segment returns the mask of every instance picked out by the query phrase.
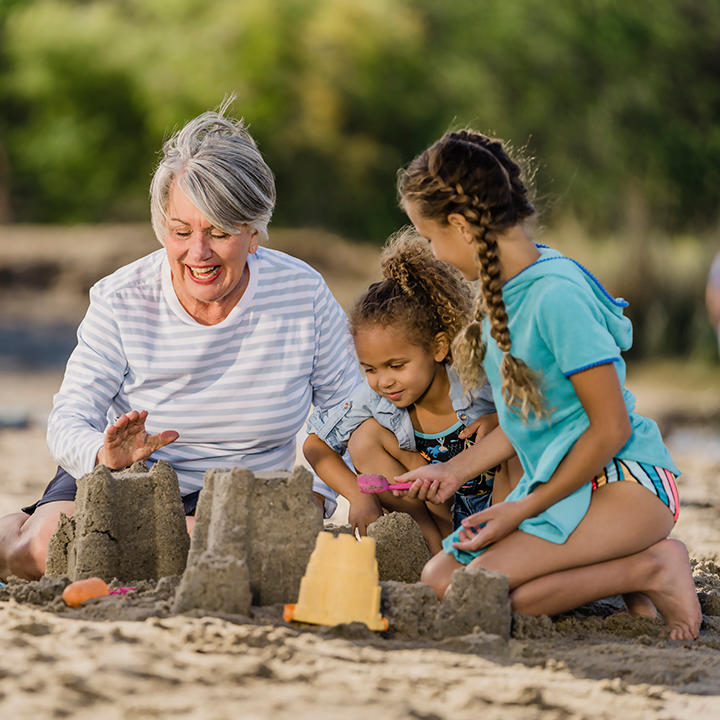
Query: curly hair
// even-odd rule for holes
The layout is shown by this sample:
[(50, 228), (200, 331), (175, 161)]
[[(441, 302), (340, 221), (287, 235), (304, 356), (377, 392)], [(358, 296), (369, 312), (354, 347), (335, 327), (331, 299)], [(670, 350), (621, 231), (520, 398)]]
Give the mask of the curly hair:
[(476, 261), (481, 282), (474, 309), (474, 318), (455, 339), (453, 347), (454, 361), (465, 387), (474, 387), (483, 377), (482, 361), (486, 351), (481, 332), (481, 320), (487, 316), (490, 324), (490, 333), (504, 355), (500, 369), (503, 379), (502, 391), (506, 404), (527, 420), (531, 409), (539, 416), (545, 411), (539, 376), (520, 359), (512, 355), (508, 318), (503, 299), (497, 241), (498, 235), (534, 214), (535, 210), (524, 182), (520, 166), (510, 158), (501, 141), (470, 130), (462, 130), (447, 134), (415, 158), (398, 176), (398, 189), (401, 201), (414, 201), (421, 215), (447, 226), (449, 214), (457, 213), (463, 216), (471, 228), (476, 245)]
[(355, 336), (360, 328), (374, 324), (383, 326), (398, 324), (404, 328), (412, 342), (429, 350), (437, 334), (444, 331), (451, 342), (470, 319), (472, 296), (470, 286), (454, 268), (435, 257), (426, 241), (410, 228), (405, 228), (391, 237), (383, 249), (380, 259), (384, 279), (371, 285), (355, 304), (349, 315), (351, 333)]

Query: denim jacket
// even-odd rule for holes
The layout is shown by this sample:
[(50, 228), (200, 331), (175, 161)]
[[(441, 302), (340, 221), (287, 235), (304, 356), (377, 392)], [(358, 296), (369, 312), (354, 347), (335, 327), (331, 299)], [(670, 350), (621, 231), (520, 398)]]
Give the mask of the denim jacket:
[[(314, 433), (332, 449), (342, 455), (346, 450), (350, 435), (361, 423), (370, 418), (374, 418), (379, 424), (393, 432), (403, 450), (416, 451), (413, 426), (407, 409), (395, 406), (386, 398), (376, 393), (364, 382), (358, 386), (347, 400), (327, 409), (316, 408), (309, 417), (306, 429), (308, 434)], [(472, 392), (463, 394), (458, 374), (455, 369), (446, 366), (450, 387), (450, 398), (458, 419), (467, 425), (483, 415), (496, 412), (491, 389), (487, 381)]]

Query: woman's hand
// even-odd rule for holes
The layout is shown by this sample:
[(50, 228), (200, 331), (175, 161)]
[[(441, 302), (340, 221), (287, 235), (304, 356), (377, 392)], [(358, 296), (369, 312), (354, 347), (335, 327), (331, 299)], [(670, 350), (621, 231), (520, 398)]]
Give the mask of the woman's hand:
[(460, 540), (452, 545), (459, 549), (473, 551), (483, 548), (505, 537), (517, 529), (519, 525), (528, 516), (521, 501), (509, 501), (499, 503), (466, 518), (462, 522), (462, 527), (458, 533)]
[(98, 453), (97, 464), (102, 464), (111, 469), (119, 469), (129, 466), (134, 462), (144, 460), (151, 456), (156, 450), (176, 440), (180, 435), (175, 431), (169, 430), (150, 436), (145, 429), (145, 421), (149, 412), (132, 410), (118, 418), (106, 431), (103, 446)]
[(406, 496), (438, 504), (442, 504), (451, 498), (458, 488), (462, 486), (464, 480), (458, 477), (452, 472), (447, 463), (433, 463), (410, 471), (394, 478), (393, 482), (397, 483), (414, 481), (413, 486), (406, 491), (393, 490), (393, 494), (397, 496)]
[(348, 521), (351, 526), (354, 534), (356, 528), (361, 536), (367, 536), (367, 527), (373, 522), (383, 515), (382, 507), (378, 498), (372, 494), (367, 494), (350, 501), (350, 505), (348, 517)]

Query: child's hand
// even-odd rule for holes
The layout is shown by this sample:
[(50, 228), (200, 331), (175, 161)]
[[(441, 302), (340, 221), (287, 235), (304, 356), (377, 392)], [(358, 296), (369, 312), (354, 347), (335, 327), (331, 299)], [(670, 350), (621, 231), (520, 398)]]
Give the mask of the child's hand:
[(442, 504), (451, 498), (459, 487), (463, 485), (463, 480), (456, 477), (448, 468), (446, 463), (434, 463), (410, 471), (394, 478), (393, 482), (414, 482), (413, 486), (406, 491), (392, 491), (396, 495), (403, 495), (438, 504)]
[(459, 549), (473, 551), (483, 548), (501, 539), (516, 530), (520, 524), (527, 516), (521, 503), (513, 501), (499, 503), (466, 518), (462, 522), (462, 527), (458, 533), (460, 540), (452, 545)]
[(348, 516), (348, 521), (355, 533), (356, 528), (361, 536), (367, 535), (367, 526), (382, 516), (383, 512), (379, 499), (374, 495), (368, 494), (351, 501)]
[(473, 421), (459, 433), (459, 437), (463, 439), (474, 439), (475, 442), (486, 436), (491, 431), (499, 425), (497, 413), (490, 413), (482, 416)]

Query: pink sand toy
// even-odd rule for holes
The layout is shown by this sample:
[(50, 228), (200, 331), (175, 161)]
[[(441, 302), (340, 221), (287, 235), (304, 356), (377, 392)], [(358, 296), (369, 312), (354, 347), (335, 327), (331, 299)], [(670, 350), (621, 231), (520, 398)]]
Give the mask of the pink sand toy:
[(413, 482), (397, 483), (389, 483), (385, 476), (374, 474), (362, 474), (357, 476), (358, 484), (362, 493), (378, 493), (390, 490), (407, 490), (414, 484)]

